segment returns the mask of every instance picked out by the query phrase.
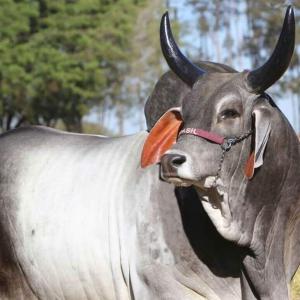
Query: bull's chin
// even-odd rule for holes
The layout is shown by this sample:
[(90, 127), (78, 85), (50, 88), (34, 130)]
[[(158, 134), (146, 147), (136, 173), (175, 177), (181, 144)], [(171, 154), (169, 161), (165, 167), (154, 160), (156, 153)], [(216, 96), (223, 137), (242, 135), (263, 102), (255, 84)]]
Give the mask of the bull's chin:
[(215, 176), (211, 176), (204, 178), (200, 179), (196, 178), (195, 179), (187, 178), (180, 177), (178, 174), (170, 173), (166, 173), (161, 171), (160, 176), (162, 180), (175, 185), (175, 186), (188, 187), (192, 186), (193, 185), (201, 190), (205, 192), (206, 191), (213, 189), (217, 189), (219, 193), (222, 191), (223, 184), (219, 178), (217, 181)]
[(175, 186), (179, 186), (188, 187), (193, 185), (198, 188), (204, 192), (209, 191), (207, 190), (217, 189), (218, 193), (223, 194), (222, 189), (223, 185), (221, 180), (219, 178), (217, 181), (215, 176), (209, 176), (205, 178), (200, 179), (196, 178), (195, 179), (187, 178), (180, 177), (178, 174), (160, 172), (160, 176), (162, 180), (175, 185)]

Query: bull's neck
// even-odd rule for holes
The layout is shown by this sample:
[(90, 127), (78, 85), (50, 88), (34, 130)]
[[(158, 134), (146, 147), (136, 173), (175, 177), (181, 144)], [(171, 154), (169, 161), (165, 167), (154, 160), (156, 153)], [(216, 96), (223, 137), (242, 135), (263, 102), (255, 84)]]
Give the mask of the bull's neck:
[(264, 164), (260, 169), (256, 171), (254, 178), (249, 182), (245, 191), (245, 203), (247, 207), (246, 216), (243, 229), (250, 238), (249, 253), (245, 258), (243, 262), (244, 267), (243, 274), (244, 289), (243, 290), (243, 299), (256, 299), (255, 294), (258, 299), (288, 299), (288, 282), (286, 266), (289, 262), (285, 261), (285, 253), (288, 242), (288, 238), (287, 234), (290, 224), (289, 220), (294, 219), (297, 207), (299, 207), (299, 198), (300, 190), (299, 186), (300, 178), (300, 170), (298, 162), (300, 158), (299, 151), (299, 145), (293, 132), (292, 132), (288, 126), (283, 135), (277, 140), (271, 139), (268, 144), (268, 150), (265, 154), (264, 160)]

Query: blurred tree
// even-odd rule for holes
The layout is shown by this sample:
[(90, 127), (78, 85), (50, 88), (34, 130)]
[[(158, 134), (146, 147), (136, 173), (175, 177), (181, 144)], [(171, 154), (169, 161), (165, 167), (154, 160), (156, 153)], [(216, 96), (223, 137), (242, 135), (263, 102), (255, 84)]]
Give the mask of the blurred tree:
[(295, 275), (291, 284), (291, 295), (293, 300), (299, 300), (300, 298), (300, 267), (298, 271)]
[[(257, 1), (245, 0), (230, 1), (220, 0), (202, 1), (190, 0), (185, 1), (193, 7), (198, 19), (198, 30), (200, 33), (200, 50), (198, 51), (200, 59), (205, 59), (229, 64), (239, 68), (243, 67), (244, 63), (250, 61), (251, 68), (256, 68), (266, 61), (271, 54), (281, 29), (284, 11), (288, 4), (293, 4), (296, 16), (296, 20), (299, 18), (300, 0), (289, 1), (273, 0), (261, 0)], [(276, 89), (272, 88), (272, 92), (283, 94), (289, 92), (289, 98), (293, 97), (296, 98), (294, 111), (297, 116), (298, 130), (300, 130), (300, 100), (299, 96), (300, 76), (300, 51), (300, 23), (296, 22), (296, 48), (289, 71), (280, 81), (280, 85), (276, 85)]]
[(124, 76), (128, 70), (131, 56), (131, 40), (136, 18), (139, 11), (145, 4), (145, 0), (11, 0), (0, 0), (0, 54), (1, 58), (0, 71), (0, 126), (4, 131), (25, 123), (41, 124), (54, 126), (60, 118), (68, 130), (81, 131), (81, 123), (83, 115), (87, 113), (89, 109), (104, 100), (108, 95), (112, 97), (120, 92)]
[[(281, 30), (283, 19), (283, 14), (288, 3), (278, 0), (265, 0), (255, 1), (246, 0), (246, 15), (248, 23), (248, 30), (245, 34), (245, 40), (246, 42), (244, 46), (246, 53), (252, 61), (253, 66), (260, 66), (270, 55), (278, 38), (278, 34)], [(297, 14), (297, 5), (293, 5)]]
[[(212, 60), (225, 63), (232, 65), (233, 58), (237, 55), (239, 49), (235, 49), (234, 44), (236, 37), (233, 39), (232, 34), (239, 29), (235, 26), (232, 25), (238, 17), (242, 14), (240, 4), (243, 0), (238, 0), (234, 1), (230, 0), (205, 0), (201, 1), (191, 0), (186, 0), (187, 3), (192, 6), (197, 15), (197, 22), (200, 42), (199, 47), (198, 54), (195, 58), (195, 60)], [(226, 51), (223, 50), (225, 47)]]
[(139, 128), (143, 129), (145, 123), (144, 118), (143, 110), (146, 99), (150, 94), (156, 81), (162, 72), (161, 54), (158, 31), (159, 32), (160, 19), (162, 14), (163, 6), (161, 0), (153, 0), (146, 5), (144, 9), (142, 9), (137, 19), (132, 42), (133, 46), (133, 50), (132, 55), (134, 58), (132, 62), (130, 71), (126, 79), (124, 87), (126, 91), (125, 94), (132, 99), (134, 105), (135, 111), (138, 110), (140, 116), (139, 121)]
[[(255, 1), (246, 0), (246, 12), (249, 28), (250, 29), (245, 36), (246, 42), (244, 46), (246, 54), (248, 54), (252, 61), (252, 66), (257, 67), (266, 61), (272, 52), (278, 38), (278, 33), (280, 32), (283, 20), (283, 12), (289, 3), (278, 0), (262, 0), (254, 2)], [(284, 77), (280, 80), (280, 84), (277, 89), (272, 88), (272, 91), (290, 97), (288, 98), (294, 97), (298, 100), (294, 104), (294, 108), (295, 116), (298, 120), (294, 123), (298, 123), (298, 128), (295, 129), (300, 131), (300, 100), (299, 96), (300, 76), (300, 67), (299, 63), (300, 47), (300, 25), (297, 21), (299, 16), (300, 0), (296, 0), (292, 3), (294, 8), (296, 20), (296, 46), (291, 64), (289, 70)]]
[(172, 27), (176, 36), (179, 31), (179, 23), (176, 19), (176, 11), (171, 7), (166, 8), (164, 1), (156, 0), (148, 1), (140, 11), (136, 20), (131, 42), (132, 47), (131, 54), (130, 68), (122, 80), (122, 84), (120, 88), (113, 97), (107, 96), (104, 105), (99, 106), (99, 111), (102, 122), (109, 116), (113, 107), (118, 120), (117, 125), (118, 134), (122, 135), (125, 131), (124, 126), (125, 121), (134, 115), (135, 126), (141, 130), (145, 129), (145, 123), (143, 110), (145, 102), (151, 93), (156, 82), (161, 74), (167, 67), (161, 52), (159, 38), (159, 32), (160, 20), (163, 13), (168, 9), (172, 19)]

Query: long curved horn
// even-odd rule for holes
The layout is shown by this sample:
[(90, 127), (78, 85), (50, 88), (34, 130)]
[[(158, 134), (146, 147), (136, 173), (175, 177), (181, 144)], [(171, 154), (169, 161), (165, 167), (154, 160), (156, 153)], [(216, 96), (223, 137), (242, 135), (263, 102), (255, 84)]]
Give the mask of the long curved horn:
[(256, 93), (260, 93), (264, 91), (277, 81), (284, 73), (288, 67), (292, 57), (294, 49), (295, 43), (295, 25), (294, 12), (292, 6), (288, 6), (285, 17), (280, 36), (278, 40), (275, 48), (271, 56), (267, 62), (262, 66), (254, 70), (249, 72), (246, 78), (246, 82), (248, 87), (250, 91)]
[(162, 17), (161, 21), (160, 30), (160, 34), (161, 48), (164, 56), (168, 64), (172, 71), (174, 71), (177, 76), (187, 84), (192, 87), (196, 80), (206, 72), (195, 65), (186, 58), (179, 49), (174, 40), (170, 25), (168, 13), (167, 11)]

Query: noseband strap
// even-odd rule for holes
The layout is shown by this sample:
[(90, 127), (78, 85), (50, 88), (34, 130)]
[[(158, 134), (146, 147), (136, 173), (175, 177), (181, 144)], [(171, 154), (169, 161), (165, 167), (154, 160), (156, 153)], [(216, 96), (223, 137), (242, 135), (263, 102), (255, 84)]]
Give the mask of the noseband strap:
[(205, 139), (214, 143), (221, 145), (222, 150), (228, 151), (234, 145), (240, 142), (248, 137), (252, 134), (252, 130), (250, 130), (240, 136), (228, 137), (224, 137), (214, 133), (204, 130), (197, 128), (192, 128), (188, 127), (190, 128), (185, 128), (180, 131), (178, 135), (179, 136), (186, 134), (184, 135), (192, 135), (204, 138)]
[(222, 145), (224, 142), (225, 138), (217, 134), (210, 132), (197, 128), (184, 128), (179, 132), (179, 136), (184, 134), (188, 134), (204, 138), (205, 139), (215, 143), (218, 144)]

